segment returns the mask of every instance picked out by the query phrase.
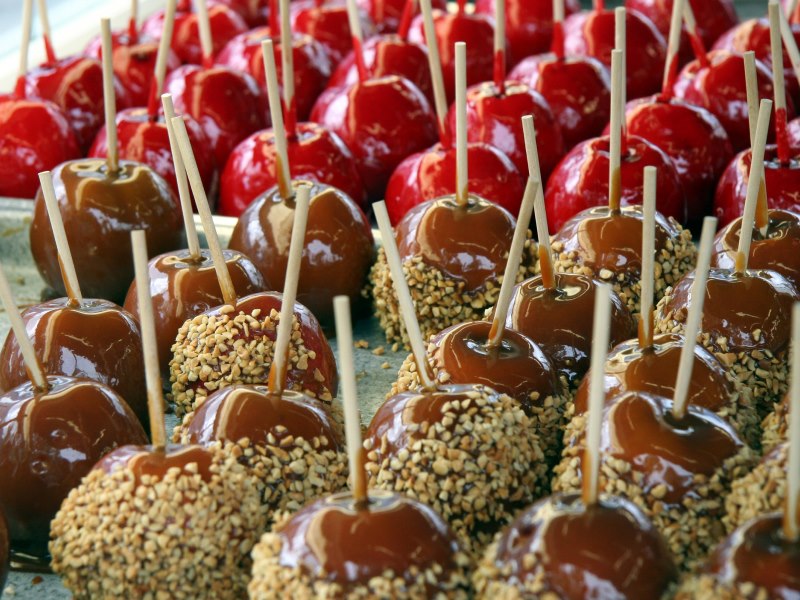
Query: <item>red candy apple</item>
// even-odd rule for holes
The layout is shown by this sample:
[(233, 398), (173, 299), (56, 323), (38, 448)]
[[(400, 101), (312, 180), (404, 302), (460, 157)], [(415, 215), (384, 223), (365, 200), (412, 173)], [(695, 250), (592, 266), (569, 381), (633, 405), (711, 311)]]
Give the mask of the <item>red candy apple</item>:
[[(666, 43), (663, 36), (648, 18), (634, 10), (627, 10), (625, 19), (627, 48), (626, 57), (627, 90), (628, 97), (632, 99), (655, 93), (660, 90), (663, 68), (666, 58)], [(564, 21), (564, 47), (566, 56), (591, 56), (609, 66), (611, 61), (611, 53), (615, 45), (615, 19), (614, 10), (603, 9), (573, 14)]]
[[(384, 33), (389, 33), (396, 32), (400, 26), (406, 5), (409, 0), (358, 0), (358, 6), (369, 15), (379, 32)], [(437, 9), (446, 10), (447, 4), (446, 0), (431, 0), (432, 8)]]
[(214, 0), (209, 2), (209, 5), (216, 4), (222, 4), (234, 10), (246, 23), (250, 28), (254, 28), (266, 22), (269, 14), (269, 0)]
[[(695, 15), (700, 36), (706, 47), (711, 47), (718, 38), (739, 22), (732, 0), (688, 0)], [(672, 0), (625, 0), (625, 6), (640, 12), (649, 18), (664, 36), (668, 35), (673, 4)]]
[[(592, 207), (606, 205), (609, 197), (609, 137), (601, 137), (585, 141), (573, 148), (556, 168), (548, 182), (545, 198), (550, 231), (558, 231), (564, 223), (579, 212)], [(657, 196), (657, 210), (665, 216), (673, 217), (681, 223), (686, 223), (686, 206), (684, 194), (676, 169), (671, 159), (660, 148), (637, 136), (629, 135), (623, 142), (620, 179), (621, 183), (621, 205), (640, 204), (643, 196), (643, 170), (645, 166), (654, 166), (658, 169)]]
[[(294, 32), (306, 34), (325, 46), (332, 64), (336, 65), (345, 57), (352, 47), (348, 18), (345, 2), (341, 0), (302, 0), (292, 3), (292, 28)], [(371, 37), (375, 31), (374, 26), (364, 11), (359, 11), (361, 19), (361, 27), (364, 39)]]

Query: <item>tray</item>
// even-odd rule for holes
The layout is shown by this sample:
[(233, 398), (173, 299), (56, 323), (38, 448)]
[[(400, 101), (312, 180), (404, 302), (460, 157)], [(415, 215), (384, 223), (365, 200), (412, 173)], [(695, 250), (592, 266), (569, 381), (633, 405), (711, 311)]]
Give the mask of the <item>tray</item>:
[[(32, 216), (32, 201), (0, 198), (0, 260), (10, 282), (18, 304), (23, 307), (41, 302), (45, 285), (37, 270), (30, 252), (28, 231)], [(365, 313), (354, 321), (354, 340), (366, 340), (368, 348), (355, 348), (355, 362), (359, 397), (364, 423), (368, 422), (385, 397), (403, 360), (407, 355), (404, 351), (392, 352), (391, 345), (387, 344), (375, 318)], [(11, 571), (5, 590), (0, 590), (0, 599), (42, 600), (69, 599), (70, 595), (55, 575), (18, 571)], [(226, 246), (236, 222), (236, 218), (224, 217), (215, 217), (215, 223), (222, 242)], [(9, 329), (9, 324), (6, 312), (0, 307), (0, 342), (4, 341)], [(167, 418), (168, 432), (175, 426), (175, 416), (170, 414)], [(331, 340), (332, 349), (337, 352), (335, 340)], [(383, 347), (383, 353), (377, 354), (372, 352)], [(379, 232), (375, 231), (376, 241), (380, 240)], [(205, 239), (201, 237), (201, 243), (205, 246)]]

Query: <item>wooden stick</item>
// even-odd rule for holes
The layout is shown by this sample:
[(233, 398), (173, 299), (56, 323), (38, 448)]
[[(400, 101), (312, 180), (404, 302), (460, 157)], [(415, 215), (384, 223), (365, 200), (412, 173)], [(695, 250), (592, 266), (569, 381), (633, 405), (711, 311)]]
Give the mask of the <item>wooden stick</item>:
[(800, 541), (800, 466), (800, 303), (794, 303), (792, 317), (792, 342), (789, 408), (789, 427), (788, 431), (789, 451), (787, 463), (787, 495), (784, 510), (783, 528), (785, 537), (791, 541)]
[(759, 110), (755, 142), (751, 152), (751, 166), (748, 181), (744, 212), (736, 258), (735, 272), (742, 274), (747, 268), (756, 208), (760, 186), (764, 171), (764, 154), (769, 125), (770, 115), (772, 108), (772, 102), (766, 99), (761, 101)]
[(40, 183), (52, 231), (55, 239), (59, 263), (67, 294), (71, 306), (79, 306), (83, 299), (70, 248), (67, 238), (54, 187), (50, 170), (39, 173)]
[(651, 347), (653, 343), (654, 317), (654, 286), (655, 238), (655, 227), (657, 176), (657, 168), (652, 166), (646, 166), (644, 170), (643, 223), (642, 246), (641, 301), (639, 328), (639, 346), (643, 349)]
[(778, 158), (782, 165), (788, 165), (791, 159), (791, 152), (788, 138), (787, 127), (786, 97), (783, 61), (783, 45), (781, 40), (780, 25), (781, 5), (775, 0), (770, 0), (768, 8), (769, 12), (771, 54), (773, 67), (773, 85), (774, 97), (776, 141)]
[(447, 133), (447, 124), (446, 120), (448, 108), (441, 64), (431, 5), (431, 0), (420, 0), (420, 5), (423, 18), (424, 31), (428, 53), (428, 60), (431, 73), (435, 107), (439, 129), (440, 140), (443, 145), (448, 145), (449, 137)]
[(297, 292), (305, 240), (309, 204), (310, 200), (310, 187), (304, 184), (299, 186), (296, 199), (291, 237), (282, 298), (280, 317), (277, 333), (273, 360), (268, 379), (269, 388), (275, 398), (280, 397), (285, 387), (285, 377), (288, 363), (289, 345), (293, 324), (294, 308)]
[(297, 116), (295, 94), (295, 79), (293, 55), (293, 49), (292, 32), (290, 16), (289, 0), (280, 0), (279, 5), (281, 24), (281, 51), (283, 96), (285, 111), (285, 130), (288, 135), (295, 136), (297, 127)]
[(224, 303), (235, 307), (237, 299), (236, 293), (216, 230), (210, 208), (183, 119), (175, 116), (171, 121), (173, 126), (176, 139), (198, 210), (206, 237), (223, 297)]
[(148, 255), (145, 232), (141, 230), (131, 231), (131, 238), (133, 253), (137, 299), (144, 357), (146, 391), (152, 443), (157, 450), (162, 450), (166, 447), (167, 439), (164, 418), (164, 400), (162, 390), (154, 316), (153, 311), (148, 268)]
[(355, 0), (346, 0), (347, 14), (354, 52), (355, 60), (360, 81), (365, 81), (370, 78), (366, 65), (363, 50), (363, 36), (360, 19)]
[(591, 360), (589, 374), (589, 404), (586, 441), (583, 463), (583, 475), (582, 498), (585, 505), (595, 504), (598, 499), (600, 456), (600, 444), (603, 408), (605, 398), (604, 381), (609, 342), (610, 327), (611, 290), (609, 284), (598, 284), (595, 294)]
[(262, 51), (267, 83), (268, 100), (271, 114), (276, 152), (277, 163), (276, 167), (279, 193), (284, 200), (289, 200), (293, 194), (291, 183), (290, 163), (288, 157), (286, 131), (284, 125), (277, 74), (274, 56), (273, 40), (269, 39), (262, 42)]
[(506, 64), (506, 21), (505, 0), (494, 0), (495, 10), (495, 24), (493, 40), (494, 60), (494, 66), (493, 75), (495, 86), (500, 94), (505, 94)]
[[(781, 13), (780, 15), (780, 25), (782, 38), (791, 62), (796, 78), (800, 79), (800, 52), (790, 24), (785, 14)], [(789, 13), (791, 16), (792, 12)]]
[(132, 45), (138, 42), (138, 0), (131, 0), (130, 5), (130, 14), (128, 28), (129, 43)]
[(615, 50), (622, 50), (621, 73), (621, 81), (622, 83), (618, 97), (618, 102), (620, 103), (622, 119), (621, 123), (623, 138), (626, 127), (624, 118), (627, 101), (627, 69), (626, 62), (627, 52), (626, 29), (626, 9), (622, 6), (615, 9)]
[(101, 24), (103, 87), (105, 122), (107, 142), (107, 168), (111, 174), (119, 172), (119, 162), (116, 117), (116, 103), (114, 85), (112, 43), (110, 23), (109, 18), (102, 18)]
[(38, 358), (23, 321), (19, 310), (16, 304), (9, 284), (2, 266), (0, 266), (0, 300), (7, 314), (11, 329), (20, 348), (28, 375), (34, 387), (44, 392), (49, 388), (43, 368)]
[(24, 0), (22, 7), (22, 37), (20, 47), (20, 51), (17, 76), (18, 79), (23, 78), (27, 73), (28, 67), (30, 39), (31, 35), (32, 20), (33, 0)]
[(373, 210), (380, 230), (388, 264), (390, 268), (394, 286), (400, 308), (401, 316), (407, 332), (421, 382), (424, 389), (431, 391), (436, 389), (427, 359), (426, 349), (421, 332), (408, 285), (403, 271), (401, 259), (384, 201), (373, 203)]
[(174, 166), (182, 214), (189, 253), (192, 260), (199, 261), (201, 257), (201, 252), (198, 235), (194, 221), (191, 199), (185, 168), (171, 120), (176, 117), (171, 94), (163, 94), (161, 98), (164, 112), (165, 120)]
[(696, 21), (690, 1), (684, 3), (684, 22), (686, 25), (691, 45), (696, 58), (702, 67), (708, 67), (710, 63), (704, 44), (698, 30)]
[(678, 74), (680, 42), (681, 38), (685, 0), (673, 0), (673, 5), (671, 17), (667, 54), (662, 84), (662, 95), (666, 98), (671, 98), (673, 95), (673, 86)]
[(148, 113), (152, 120), (156, 120), (158, 107), (158, 99), (162, 93), (165, 79), (168, 59), (173, 34), (177, 0), (167, 0), (165, 8), (164, 18), (162, 28), (162, 34), (159, 43), (153, 75), (153, 79), (150, 86), (148, 104)]
[(208, 68), (212, 66), (214, 57), (213, 45), (213, 41), (208, 11), (207, 0), (195, 0), (198, 23), (199, 33), (202, 51), (202, 63), (204, 68)]
[(788, 6), (788, 10), (784, 12), (789, 15), (791, 19), (797, 9), (799, 4), (800, 4), (799, 0), (790, 0)]
[[(544, 201), (544, 186), (540, 184), (536, 192), (534, 200), (534, 212), (537, 230), (538, 246), (542, 283), (546, 289), (556, 289), (549, 232)], [(529, 177), (541, 182), (541, 174), (533, 116), (527, 115), (522, 117), (522, 122), (529, 172)]]
[(564, 35), (563, 24), (565, 17), (565, 11), (564, 0), (553, 0), (553, 36), (551, 46), (551, 51), (559, 60), (564, 58)]
[(717, 219), (713, 217), (705, 217), (703, 222), (698, 259), (691, 291), (691, 300), (684, 330), (684, 340), (679, 360), (679, 364), (673, 399), (672, 415), (677, 419), (682, 419), (686, 412), (696, 345), (701, 323), (713, 243), (717, 225)]
[[(743, 58), (744, 62), (750, 138), (751, 147), (754, 143), (758, 117), (759, 99), (759, 95), (755, 57), (755, 53), (752, 50), (744, 53)], [(755, 217), (755, 223), (763, 237), (767, 235), (769, 220), (769, 215), (765, 181), (762, 176)]]
[(455, 89), (456, 129), (456, 201), (461, 206), (466, 206), (469, 194), (468, 175), (468, 152), (466, 114), (466, 44), (462, 42), (455, 42)]
[(609, 163), (609, 210), (619, 212), (621, 203), (621, 156), (622, 134), (622, 122), (624, 114), (624, 106), (620, 101), (624, 84), (624, 77), (622, 65), (625, 56), (621, 50), (613, 50), (611, 65), (612, 88), (611, 107)]
[(532, 214), (535, 197), (540, 194), (541, 183), (529, 176), (526, 186), (520, 210), (517, 220), (499, 294), (494, 310), (494, 314), (486, 348), (497, 348), (502, 341), (507, 314), (510, 306), (525, 243)]
[(359, 413), (355, 372), (355, 363), (353, 355), (353, 339), (349, 296), (340, 295), (333, 298), (336, 334), (340, 363), (341, 383), (344, 408), (345, 429), (350, 473), (352, 478), (353, 494), (356, 507), (364, 510), (368, 504), (367, 477), (364, 467), (361, 431), (361, 421)]
[(41, 26), (47, 61), (49, 63), (55, 63), (57, 60), (52, 41), (52, 37), (47, 8), (46, 0), (37, 0), (37, 8), (39, 15), (40, 26)]

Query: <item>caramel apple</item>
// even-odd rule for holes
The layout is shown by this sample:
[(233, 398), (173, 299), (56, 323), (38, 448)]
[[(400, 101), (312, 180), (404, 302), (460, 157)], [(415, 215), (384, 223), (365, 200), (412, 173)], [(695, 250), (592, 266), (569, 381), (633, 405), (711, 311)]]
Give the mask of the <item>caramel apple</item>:
[[(579, 213), (563, 225), (553, 238), (554, 267), (557, 272), (585, 274), (610, 283), (633, 314), (639, 313), (640, 295), (642, 229), (643, 213), (640, 205), (630, 205), (614, 210), (604, 207), (592, 208)], [(667, 289), (693, 268), (696, 254), (690, 231), (681, 227), (675, 220), (656, 213), (656, 254), (659, 267), (655, 285), (656, 301), (662, 297)]]
[(720, 598), (735, 598), (760, 597), (786, 600), (800, 593), (800, 543), (786, 538), (782, 530), (782, 518), (780, 514), (770, 514), (745, 523), (721, 543), (700, 573), (685, 580), (675, 597), (681, 600), (708, 600)]
[(469, 583), (468, 572), (470, 561), (461, 544), (442, 517), (426, 504), (404, 495), (382, 490), (369, 490), (367, 507), (362, 507), (349, 492), (333, 495), (310, 504), (272, 528), (254, 548), (253, 578), (248, 588), (250, 599), (259, 600), (296, 596), (364, 597), (381, 596), (403, 599), (431, 597), (468, 598)]
[[(673, 416), (671, 400), (651, 393), (630, 391), (607, 401), (604, 408), (601, 438), (602, 466), (600, 473), (600, 492), (615, 493), (622, 489), (624, 497), (641, 506), (667, 540), (670, 548), (682, 568), (689, 568), (704, 555), (723, 534), (721, 497), (729, 492), (732, 481), (751, 468), (755, 460), (755, 454), (742, 440), (730, 424), (708, 409), (689, 405), (681, 419)], [(554, 490), (567, 492), (580, 489), (583, 438), (578, 438), (565, 448), (562, 461), (555, 469)]]
[(770, 452), (774, 448), (788, 439), (788, 397), (785, 397), (782, 401), (774, 403), (773, 409), (764, 419), (762, 423), (762, 448), (765, 454)]
[[(169, 377), (170, 350), (182, 325), (188, 320), (201, 313), (223, 304), (223, 297), (215, 273), (210, 252), (204, 249), (198, 258), (193, 257), (189, 250), (181, 250), (160, 255), (149, 261), (150, 296), (156, 318), (157, 345), (162, 367), (162, 376)], [(252, 261), (243, 254), (232, 250), (225, 250), (224, 255), (236, 291), (241, 297), (266, 290), (266, 285), (260, 273)], [(127, 311), (136, 314), (138, 310), (136, 284), (135, 280), (128, 291), (124, 305)]]
[(42, 559), (46, 554), (51, 521), (63, 499), (107, 452), (122, 445), (147, 443), (147, 439), (141, 425), (124, 400), (105, 385), (87, 380), (61, 376), (51, 376), (47, 378), (48, 389), (40, 390), (28, 381), (4, 393), (0, 398), (0, 451), (0, 476), (6, 484), (0, 492), (0, 506), (8, 520), (12, 552)]
[[(59, 206), (75, 261), (79, 279), (86, 296), (121, 302), (133, 277), (128, 236), (131, 229), (146, 229), (151, 250), (157, 255), (180, 246), (180, 211), (166, 181), (145, 165), (131, 161), (121, 161), (117, 171), (109, 170), (106, 159), (82, 159), (61, 164), (52, 171)], [(47, 284), (61, 295), (65, 294), (58, 258), (41, 191), (37, 192), (30, 232), (31, 251), (40, 273)]]
[(559, 494), (541, 500), (526, 509), (503, 531), (485, 553), (473, 577), (478, 599), (554, 596), (568, 600), (579, 600), (596, 597), (635, 598), (659, 598), (665, 596), (678, 575), (674, 561), (662, 537), (641, 509), (632, 502), (616, 496), (601, 498), (597, 503), (587, 506), (577, 494)]

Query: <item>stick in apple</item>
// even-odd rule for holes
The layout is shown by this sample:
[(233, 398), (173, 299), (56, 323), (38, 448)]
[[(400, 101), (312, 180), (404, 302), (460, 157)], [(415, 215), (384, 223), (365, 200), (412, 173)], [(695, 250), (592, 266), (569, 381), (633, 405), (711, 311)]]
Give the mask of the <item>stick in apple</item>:
[(494, 0), (495, 12), (495, 24), (493, 40), (494, 60), (494, 69), (493, 74), (494, 82), (499, 94), (505, 94), (506, 64), (506, 29), (505, 0)]
[(208, 11), (207, 0), (195, 0), (200, 40), (202, 51), (202, 67), (209, 68), (213, 66), (214, 55), (213, 46), (213, 41)]
[(103, 17), (101, 24), (102, 58), (103, 86), (105, 120), (107, 143), (107, 166), (110, 174), (116, 173), (119, 169), (119, 163), (116, 118), (116, 103), (114, 87), (112, 44), (110, 20)]
[(654, 319), (654, 289), (655, 231), (656, 196), (657, 182), (657, 168), (652, 166), (646, 166), (644, 171), (643, 220), (641, 284), (641, 307), (639, 323), (639, 346), (643, 349), (651, 347), (653, 343)]
[(431, 72), (435, 109), (438, 123), (440, 142), (445, 146), (449, 145), (449, 140), (446, 122), (448, 107), (440, 58), (431, 5), (431, 0), (420, 0), (420, 5), (423, 18), (424, 31), (428, 55), (429, 67)]
[[(749, 125), (750, 133), (750, 142), (752, 147), (755, 141), (759, 106), (759, 96), (755, 56), (755, 52), (749, 51), (744, 53), (744, 63)], [(756, 225), (763, 237), (767, 235), (769, 219), (765, 180), (762, 176), (755, 217)]]
[(673, 86), (678, 74), (680, 42), (681, 38), (683, 19), (684, 5), (687, 0), (673, 0), (666, 61), (662, 85), (662, 96), (670, 99), (673, 95)]
[(273, 128), (277, 161), (276, 167), (279, 192), (283, 200), (289, 200), (293, 194), (291, 182), (290, 166), (288, 156), (286, 133), (283, 120), (283, 116), (272, 40), (266, 40), (261, 44), (266, 75), (268, 98)]
[(456, 201), (461, 206), (467, 205), (469, 193), (468, 174), (467, 131), (466, 116), (466, 44), (458, 41), (455, 45), (455, 98), (456, 120)]
[(783, 528), (785, 537), (789, 540), (795, 542), (800, 540), (800, 397), (800, 303), (795, 303), (792, 315), (792, 342), (791, 365), (791, 380), (789, 402), (789, 454), (787, 464), (787, 495), (784, 510)]
[(553, 0), (553, 34), (551, 46), (551, 52), (559, 59), (564, 59), (564, 33), (563, 24), (565, 17), (565, 11), (564, 0)]
[(622, 50), (614, 49), (612, 53), (611, 67), (612, 89), (611, 106), (609, 164), (609, 210), (619, 212), (621, 200), (621, 168), (622, 122), (624, 115), (624, 108), (620, 101), (624, 84), (624, 76), (622, 66), (624, 55)]
[[(551, 246), (544, 199), (544, 190), (541, 183), (534, 198), (534, 212), (537, 230), (538, 246), (538, 251), (542, 281), (543, 286), (547, 289), (555, 289), (555, 281)], [(522, 119), (524, 137), (530, 177), (541, 182), (540, 167), (534, 122), (532, 115), (526, 115)]]
[(347, 13), (350, 30), (359, 80), (363, 82), (369, 79), (369, 74), (366, 66), (363, 49), (363, 36), (361, 26), (360, 18), (355, 0), (346, 0)]
[(684, 22), (686, 26), (690, 41), (695, 57), (699, 62), (702, 67), (708, 67), (710, 63), (704, 44), (698, 30), (696, 20), (690, 2), (686, 1), (684, 7)]
[(295, 81), (292, 34), (290, 15), (289, 0), (279, 0), (279, 6), (281, 26), (280, 32), (281, 48), (283, 95), (285, 119), (285, 130), (288, 135), (295, 135), (297, 125), (297, 116), (295, 94)]
[(775, 128), (778, 159), (783, 166), (788, 165), (791, 159), (791, 153), (788, 139), (785, 82), (783, 63), (783, 47), (780, 30), (780, 14), (781, 8), (777, 0), (770, 0), (768, 9), (769, 13), (771, 53), (773, 67), (773, 83), (775, 114)]
[(46, 0), (37, 0), (37, 9), (39, 16), (40, 25), (42, 30), (43, 41), (45, 48), (47, 62), (51, 64), (56, 62), (57, 58), (52, 41), (52, 37), (47, 8)]
[(177, 0), (167, 0), (165, 8), (161, 39), (160, 38), (152, 80), (150, 86), (148, 102), (148, 115), (153, 122), (157, 117), (158, 103), (158, 99), (162, 92), (166, 73), (167, 64), (171, 42), (173, 34)]

